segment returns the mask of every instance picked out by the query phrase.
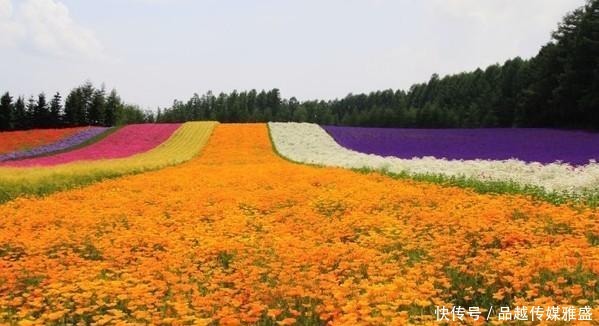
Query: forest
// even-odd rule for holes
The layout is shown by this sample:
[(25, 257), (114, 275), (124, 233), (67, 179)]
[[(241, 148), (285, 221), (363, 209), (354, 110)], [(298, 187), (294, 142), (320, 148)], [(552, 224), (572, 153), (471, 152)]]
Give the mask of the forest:
[(407, 90), (382, 90), (364, 94), (350, 94), (340, 99), (299, 101), (295, 98), (282, 99), (279, 89), (257, 91), (255, 90), (215, 94), (210, 91), (203, 95), (194, 94), (188, 101), (175, 100), (171, 107), (159, 109), (155, 112), (142, 110), (136, 106), (123, 104), (114, 90), (108, 96), (104, 89), (95, 89), (90, 82), (73, 89), (62, 104), (59, 93), (48, 103), (43, 93), (36, 99), (32, 97), (26, 103), (23, 97), (17, 98), (15, 104), (8, 92), (2, 97), (0, 105), (0, 130), (79, 125), (110, 125), (137, 122), (181, 122), (195, 120), (214, 120), (222, 122), (251, 122), (284, 121), (311, 122), (328, 125), (429, 128), (535, 127), (599, 129), (599, 0), (589, 0), (585, 5), (567, 14), (551, 35), (551, 40), (541, 48), (537, 55), (529, 59), (515, 58), (481, 69), (441, 77), (434, 73), (427, 82), (413, 85)]
[(26, 100), (21, 96), (14, 99), (7, 91), (0, 99), (0, 130), (20, 130), (42, 128), (54, 128), (89, 125), (104, 126), (110, 126), (136, 123), (153, 122), (154, 118), (151, 112), (142, 110), (137, 106), (124, 103), (115, 89), (107, 93), (104, 87), (97, 88), (90, 82), (85, 82), (84, 84), (71, 90), (64, 102), (60, 93), (57, 93), (49, 100), (44, 92), (35, 97), (31, 96)]

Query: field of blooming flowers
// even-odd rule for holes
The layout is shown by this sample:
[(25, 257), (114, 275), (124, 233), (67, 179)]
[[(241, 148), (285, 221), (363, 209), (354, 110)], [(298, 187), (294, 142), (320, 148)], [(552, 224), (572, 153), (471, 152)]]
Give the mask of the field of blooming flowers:
[(599, 133), (590, 132), (548, 129), (491, 129), (413, 129), (391, 128), (369, 128), (325, 126), (324, 129), (342, 146), (355, 151), (383, 156), (393, 156), (406, 159), (418, 157), (433, 157), (454, 160), (502, 160), (515, 159), (527, 162), (536, 162), (544, 164), (559, 162), (567, 163), (576, 166), (585, 165), (595, 160), (599, 160)]
[[(158, 169), (187, 161), (196, 156), (206, 143), (215, 125), (215, 122), (189, 122), (182, 124), (165, 142), (158, 144), (153, 144), (154, 148), (148, 151), (136, 154), (133, 150), (128, 157), (91, 161), (73, 162), (61, 165), (23, 168), (23, 167), (0, 167), (0, 203), (7, 201), (20, 196), (33, 195), (45, 195), (53, 192), (81, 186), (106, 179)], [(90, 153), (105, 157), (114, 153), (124, 155), (124, 149), (131, 149), (131, 147), (124, 146), (120, 148), (109, 148), (108, 153), (103, 155), (96, 150), (89, 151), (85, 149), (64, 153), (72, 157), (74, 153)], [(114, 138), (119, 135), (128, 135), (117, 132), (109, 136), (114, 140), (109, 141), (120, 144), (124, 142)], [(164, 132), (163, 128), (150, 129), (147, 125), (144, 130), (154, 130), (160, 133)], [(98, 149), (99, 142), (89, 146)], [(146, 134), (146, 139), (155, 139)], [(136, 144), (149, 144), (141, 141)], [(51, 160), (53, 156), (46, 157)]]
[(86, 128), (84, 127), (78, 127), (76, 128), (52, 129), (41, 129), (21, 131), (4, 132), (0, 133), (0, 154), (30, 149), (36, 147), (50, 144), (75, 134)]
[(536, 162), (530, 163), (516, 159), (500, 160), (448, 160), (431, 157), (404, 159), (392, 156), (382, 156), (354, 151), (341, 146), (319, 125), (304, 123), (269, 123), (271, 135), (276, 148), (280, 154), (293, 161), (318, 165), (343, 167), (358, 169), (370, 169), (412, 176), (427, 176), (434, 175), (493, 183), (504, 182), (522, 189), (533, 187), (545, 192), (565, 195), (569, 197), (584, 196), (595, 196), (599, 190), (599, 163), (591, 162), (585, 165), (577, 166), (559, 162), (546, 164)]
[(70, 136), (49, 144), (18, 151), (8, 152), (0, 155), (0, 162), (12, 160), (19, 160), (32, 157), (47, 155), (67, 150), (72, 149), (85, 143), (102, 134), (108, 130), (108, 128), (102, 127), (88, 127)]
[(180, 124), (141, 124), (126, 126), (98, 142), (88, 146), (72, 151), (65, 152), (57, 155), (48, 156), (5, 162), (0, 165), (19, 167), (42, 166), (50, 166), (68, 163), (78, 161), (108, 159), (122, 158), (147, 151), (159, 145), (169, 138), (176, 129), (180, 127)]
[[(436, 324), (435, 306), (481, 307), (496, 322), (499, 314), (484, 309), (504, 307), (527, 307), (587, 309), (595, 321), (599, 315), (599, 212), (593, 207), (581, 205), (556, 205), (519, 195), (480, 194), (472, 190), (394, 178), (378, 173), (363, 174), (339, 167), (392, 168), (387, 158), (354, 152), (340, 146), (319, 126), (304, 124), (254, 124), (234, 125), (197, 122), (183, 124), (168, 140), (152, 150), (128, 158), (83, 162), (49, 167), (0, 169), (0, 193), (41, 183), (55, 185), (76, 175), (77, 181), (103, 171), (122, 175), (170, 166), (159, 170), (125, 176), (36, 198), (21, 195), (36, 193), (29, 188), (0, 206), (0, 323), (22, 325), (125, 324), (199, 325), (379, 325)], [(317, 167), (289, 162), (278, 154), (292, 160), (322, 165)], [(466, 317), (463, 323), (482, 324), (486, 321)]]

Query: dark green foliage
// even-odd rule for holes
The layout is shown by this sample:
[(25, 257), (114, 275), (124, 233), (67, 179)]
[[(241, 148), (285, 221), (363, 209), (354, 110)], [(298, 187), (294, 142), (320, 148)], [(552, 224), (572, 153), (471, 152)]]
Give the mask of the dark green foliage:
[(581, 286), (583, 290), (582, 298), (591, 301), (595, 299), (596, 295), (599, 291), (599, 283), (595, 281), (597, 278), (596, 274), (579, 264), (575, 269), (562, 268), (555, 271), (544, 269), (538, 272), (538, 274), (533, 276), (532, 282), (541, 284), (540, 293), (541, 295), (550, 297), (555, 295), (555, 290), (544, 286), (550, 282), (556, 284), (559, 278), (563, 278), (565, 280), (564, 287), (568, 287), (576, 284)]
[(85, 102), (82, 98), (82, 92), (78, 89), (74, 89), (67, 97), (65, 101), (64, 112), (64, 120), (65, 124), (70, 125), (77, 125), (81, 118), (79, 117), (84, 115)]
[(586, 236), (588, 241), (591, 246), (599, 246), (599, 233), (588, 232)]
[(116, 117), (116, 125), (122, 125), (136, 123), (154, 122), (153, 113), (146, 111), (144, 111), (136, 105), (132, 105), (126, 104), (127, 105), (122, 105)]
[(332, 217), (338, 218), (342, 216), (346, 212), (347, 208), (344, 202), (333, 200), (319, 200), (314, 207), (315, 211), (321, 215), (325, 216), (329, 218), (334, 218)]
[(49, 123), (50, 114), (50, 110), (44, 92), (38, 95), (37, 102), (36, 102), (32, 112), (32, 128), (43, 128), (52, 127)]
[(7, 93), (0, 99), (0, 130), (18, 130), (36, 128), (53, 128), (92, 125), (105, 126), (124, 125), (122, 124), (155, 122), (153, 112), (143, 110), (136, 106), (124, 104), (114, 89), (107, 96), (104, 86), (97, 90), (89, 81), (82, 85), (71, 90), (64, 102), (64, 108), (61, 93), (56, 93), (48, 103), (45, 94), (41, 93), (37, 98), (30, 97), (26, 105), (23, 98), (19, 97), (16, 102), (12, 104), (12, 97)]
[(0, 259), (11, 260), (15, 261), (26, 255), (25, 251), (23, 248), (6, 243), (0, 245)]
[(64, 110), (65, 112), (64, 119), (67, 125), (78, 126), (92, 124), (89, 118), (96, 118), (95, 112), (93, 112), (92, 105), (96, 91), (91, 82), (87, 82), (82, 85), (72, 90), (65, 100), (65, 106)]
[(256, 90), (238, 93), (236, 90), (229, 94), (221, 93), (216, 97), (211, 91), (202, 96), (195, 94), (185, 103), (175, 100), (171, 108), (160, 110), (156, 117), (157, 122), (181, 122), (193, 120), (217, 120), (223, 122), (256, 122), (279, 121), (291, 121), (293, 110), (300, 105), (297, 100), (293, 99), (289, 101), (281, 99), (279, 89), (274, 89), (267, 92), (262, 90), (259, 94)]
[(49, 125), (52, 126), (60, 126), (62, 123), (62, 99), (60, 93), (57, 92), (54, 96), (50, 103), (49, 121)]
[(25, 125), (27, 129), (36, 127), (35, 126), (37, 121), (36, 120), (36, 115), (37, 105), (36, 100), (34, 96), (30, 96), (25, 107), (25, 118), (24, 125)]
[(10, 130), (12, 126), (12, 120), (14, 108), (12, 102), (12, 98), (7, 91), (0, 99), (0, 131)]
[(18, 97), (14, 107), (13, 122), (12, 126), (14, 130), (26, 129), (28, 126), (28, 117), (26, 111), (25, 103), (23, 98), (22, 97)]
[[(474, 306), (485, 307), (502, 305), (505, 306), (511, 306), (513, 297), (507, 296), (500, 300), (493, 299), (493, 294), (502, 287), (501, 284), (493, 283), (489, 285), (482, 273), (478, 273), (469, 271), (464, 272), (447, 266), (446, 271), (446, 275), (450, 280), (451, 287), (445, 293), (452, 304), (463, 307)], [(475, 291), (470, 293), (469, 289), (485, 289), (484, 292)]]
[(217, 259), (221, 267), (226, 270), (229, 269), (234, 258), (234, 254), (229, 252), (223, 251), (222, 251), (218, 253)]
[(112, 90), (106, 100), (105, 104), (104, 121), (106, 126), (111, 126), (116, 125), (117, 116), (119, 116), (122, 109), (122, 102), (116, 91), (117, 90)]
[(553, 41), (542, 48), (539, 55), (530, 61), (530, 83), (524, 94), (523, 113), (525, 118), (530, 118), (534, 125), (599, 128), (599, 122), (599, 87), (599, 1), (593, 0), (588, 2), (585, 6), (574, 11), (566, 16), (553, 34)]
[(81, 258), (88, 260), (94, 260), (96, 261), (103, 260), (102, 252), (88, 239), (82, 247), (75, 250)]
[(103, 87), (102, 89), (94, 90), (93, 95), (92, 94), (87, 118), (88, 122), (93, 125), (105, 125), (105, 108), (106, 106), (105, 91)]

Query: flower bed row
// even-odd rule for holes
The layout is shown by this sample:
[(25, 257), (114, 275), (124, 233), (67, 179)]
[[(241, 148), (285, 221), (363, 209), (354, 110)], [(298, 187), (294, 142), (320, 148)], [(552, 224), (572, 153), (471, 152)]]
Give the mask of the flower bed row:
[(364, 168), (384, 171), (398, 174), (419, 175), (440, 175), (448, 177), (464, 178), (485, 182), (510, 182), (525, 187), (529, 186), (538, 187), (547, 192), (575, 195), (599, 192), (599, 164), (593, 163), (576, 167), (567, 164), (553, 163), (549, 164), (531, 163), (513, 159), (507, 160), (447, 160), (430, 157), (410, 159), (404, 159), (361, 153), (347, 149), (338, 144), (324, 129), (317, 125), (305, 123), (269, 123), (271, 133), (274, 145), (279, 153), (291, 160), (299, 162), (320, 165), (360, 169)]
[(110, 129), (105, 127), (89, 127), (70, 136), (53, 143), (25, 150), (1, 154), (0, 155), (0, 162), (6, 161), (23, 159), (50, 154), (69, 149), (80, 145)]
[(182, 124), (138, 124), (136, 125), (128, 125), (118, 130), (114, 133), (94, 144), (75, 150), (55, 155), (34, 158), (15, 161), (4, 162), (2, 165), (7, 166), (20, 167), (43, 166), (50, 166), (79, 161), (121, 158), (130, 156), (147, 151), (157, 146), (162, 143), (174, 133)]
[(77, 161), (56, 166), (22, 168), (18, 167), (0, 167), (0, 203), (25, 195), (44, 195), (58, 191), (88, 184), (105, 179), (154, 170), (181, 163), (190, 159), (199, 153), (207, 141), (215, 125), (215, 122), (189, 122), (182, 125), (164, 142), (148, 151), (123, 158), (91, 161)]
[(594, 132), (547, 129), (522, 128), (482, 129), (420, 129), (398, 128), (366, 128), (356, 127), (322, 126), (343, 147), (360, 152), (385, 156), (394, 156), (399, 158), (410, 159), (417, 157), (433, 157), (454, 160), (473, 160), (477, 159), (492, 160), (499, 160), (516, 159), (527, 162), (537, 162), (545, 164), (557, 162), (561, 162), (577, 166), (587, 164), (593, 160), (599, 160), (599, 133)]
[(37, 129), (21, 131), (0, 132), (0, 154), (29, 149), (49, 144), (70, 136), (75, 134), (85, 129), (85, 127), (77, 127), (73, 128), (53, 129)]

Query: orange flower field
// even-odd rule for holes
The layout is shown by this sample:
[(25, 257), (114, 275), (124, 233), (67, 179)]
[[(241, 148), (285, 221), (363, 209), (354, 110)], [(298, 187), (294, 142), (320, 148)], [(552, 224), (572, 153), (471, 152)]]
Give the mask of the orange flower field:
[[(266, 124), (222, 125), (218, 125), (201, 154), (187, 163), (157, 171), (102, 182), (40, 198), (19, 198), (0, 206), (0, 323), (16, 325), (40, 324), (59, 325), (83, 324), (242, 325), (378, 325), (437, 324), (438, 307), (479, 307), (495, 321), (500, 306), (525, 306), (590, 308), (594, 321), (599, 320), (599, 211), (586, 207), (557, 206), (518, 195), (481, 195), (470, 190), (395, 179), (376, 173), (365, 174), (337, 168), (322, 168), (290, 163), (273, 152)], [(484, 324), (468, 317), (466, 323)]]

